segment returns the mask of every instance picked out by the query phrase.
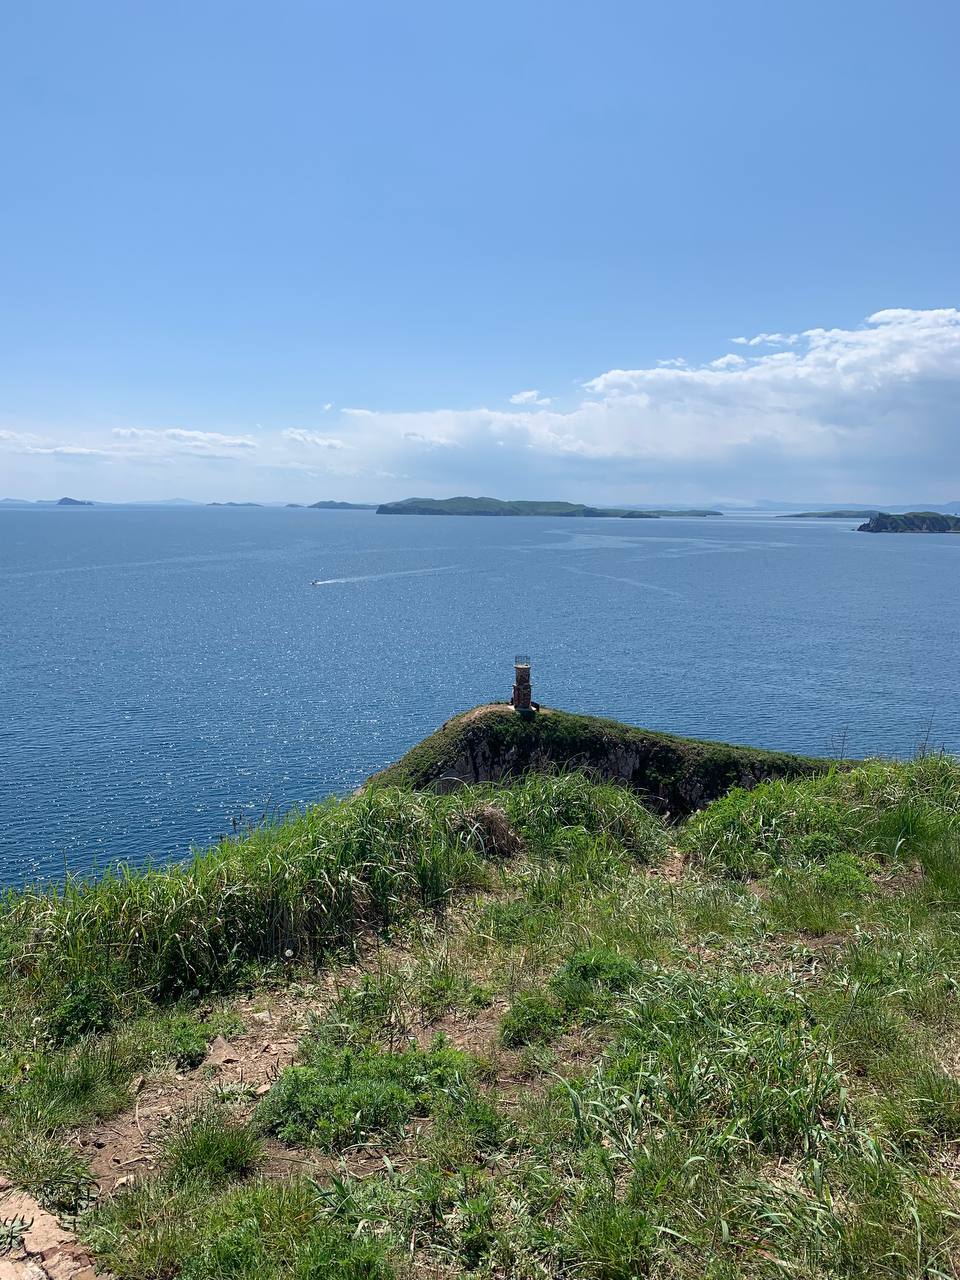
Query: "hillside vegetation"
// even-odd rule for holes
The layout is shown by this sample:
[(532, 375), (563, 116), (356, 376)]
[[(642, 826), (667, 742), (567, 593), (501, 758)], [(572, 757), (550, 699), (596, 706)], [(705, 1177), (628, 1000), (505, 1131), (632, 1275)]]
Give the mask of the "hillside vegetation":
[(621, 510), (599, 508), (561, 501), (507, 501), (493, 498), (460, 496), (444, 499), (422, 498), (412, 498), (385, 503), (378, 506), (376, 514), (454, 515), (491, 516), (524, 516), (597, 517), (608, 516), (612, 517), (624, 514)]
[[(315, 1280), (461, 1276), (537, 1278), (956, 1277), (960, 1244), (960, 1008), (955, 977), (960, 959), (960, 763), (932, 756), (906, 764), (875, 762), (733, 790), (677, 825), (665, 825), (630, 788), (576, 773), (534, 773), (505, 786), (464, 786), (449, 796), (379, 785), (202, 853), (183, 866), (7, 895), (0, 917), (0, 999), (6, 1032), (0, 1052), (0, 1169), (58, 1214), (118, 1280)], [(17, 1258), (25, 1224), (0, 1223), (0, 1248)], [(111, 1151), (120, 1133), (137, 1145)]]
[(375, 777), (376, 781), (421, 789), (450, 790), (460, 783), (501, 782), (523, 777), (532, 769), (580, 768), (603, 778), (628, 783), (653, 809), (675, 815), (685, 815), (736, 786), (750, 787), (765, 779), (820, 772), (829, 767), (829, 761), (648, 731), (620, 722), (545, 708), (532, 717), (517, 716), (508, 704), (495, 704), (459, 714)]
[(951, 533), (960, 532), (960, 516), (947, 515), (937, 512), (912, 512), (900, 515), (880, 512), (858, 527), (858, 531), (905, 533), (915, 532), (932, 533)]
[(655, 518), (675, 516), (682, 517), (699, 517), (723, 515), (720, 511), (710, 510), (605, 508), (561, 501), (502, 500), (493, 498), (460, 496), (445, 499), (411, 498), (384, 503), (377, 507), (377, 514), (502, 516), (599, 517)]

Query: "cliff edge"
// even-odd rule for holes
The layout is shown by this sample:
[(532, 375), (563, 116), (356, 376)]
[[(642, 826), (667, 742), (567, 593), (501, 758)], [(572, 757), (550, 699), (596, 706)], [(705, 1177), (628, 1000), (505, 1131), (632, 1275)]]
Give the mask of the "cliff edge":
[(447, 792), (464, 783), (509, 781), (531, 771), (581, 768), (607, 779), (624, 782), (643, 794), (656, 811), (682, 817), (714, 800), (736, 785), (749, 789), (766, 779), (798, 777), (827, 771), (832, 761), (653, 732), (615, 721), (544, 708), (534, 716), (518, 716), (508, 704), (492, 704), (459, 714), (369, 781), (375, 784), (395, 784)]

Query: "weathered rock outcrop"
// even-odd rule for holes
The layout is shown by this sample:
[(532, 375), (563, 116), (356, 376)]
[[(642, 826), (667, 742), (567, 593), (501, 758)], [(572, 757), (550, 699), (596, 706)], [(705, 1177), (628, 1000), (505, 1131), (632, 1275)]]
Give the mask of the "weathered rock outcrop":
[(463, 783), (508, 781), (530, 771), (580, 768), (632, 786), (649, 798), (651, 807), (674, 816), (683, 816), (719, 797), (733, 786), (752, 787), (765, 779), (823, 772), (832, 761), (651, 732), (613, 721), (546, 709), (530, 717), (518, 716), (508, 705), (492, 705), (457, 716), (371, 780), (447, 791)]

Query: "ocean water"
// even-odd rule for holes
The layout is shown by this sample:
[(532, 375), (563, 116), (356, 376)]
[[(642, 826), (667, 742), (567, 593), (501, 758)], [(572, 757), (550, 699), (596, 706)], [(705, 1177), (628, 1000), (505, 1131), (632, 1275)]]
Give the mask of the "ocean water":
[(683, 734), (818, 754), (912, 754), (920, 745), (960, 750), (960, 537), (856, 534), (853, 523), (740, 517), (638, 521), (516, 518), (378, 517), (374, 513), (281, 509), (163, 508), (0, 510), (0, 884), (172, 857), (267, 815), (351, 789), (461, 709), (510, 694), (514, 653), (531, 654), (535, 698), (547, 704)]

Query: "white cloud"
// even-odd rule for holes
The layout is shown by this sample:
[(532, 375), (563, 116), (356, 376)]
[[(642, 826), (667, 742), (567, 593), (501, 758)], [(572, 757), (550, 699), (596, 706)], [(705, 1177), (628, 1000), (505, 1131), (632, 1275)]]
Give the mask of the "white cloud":
[(552, 403), (551, 399), (546, 397), (541, 397), (538, 389), (531, 389), (518, 392), (510, 396), (509, 400), (511, 404), (524, 406), (528, 405), (545, 407)]
[[(533, 390), (516, 393), (504, 409), (339, 410), (330, 433), (292, 427), (233, 434), (202, 430), (136, 428), (60, 433), (0, 429), (0, 450), (61, 470), (64, 485), (83, 457), (105, 456), (130, 468), (164, 463), (167, 476), (193, 478), (191, 462), (199, 458), (232, 460), (232, 467), (195, 473), (197, 489), (223, 476), (221, 496), (264, 496), (264, 476), (285, 474), (284, 493), (300, 498), (319, 483), (345, 497), (401, 497), (411, 493), (491, 492), (508, 496), (577, 496), (595, 501), (651, 497), (697, 499), (726, 494), (835, 500), (941, 500), (960, 497), (960, 444), (956, 406), (960, 397), (960, 310), (879, 310), (856, 328), (812, 328), (801, 334), (759, 334), (738, 344), (741, 349), (693, 365), (678, 357), (658, 364), (608, 369), (583, 383), (574, 402), (562, 408)], [(237, 494), (238, 478), (248, 476), (248, 494)]]
[(4, 448), (8, 452), (40, 457), (44, 456), (81, 458), (90, 457), (109, 457), (109, 450), (68, 443), (52, 443), (33, 433), (5, 430), (0, 430), (0, 448)]
[(749, 338), (744, 336), (734, 337), (731, 341), (736, 344), (754, 347), (763, 345), (780, 346), (786, 345), (790, 346), (796, 344), (800, 336), (796, 334), (772, 333), (763, 332)]
[(160, 430), (140, 428), (113, 428), (114, 439), (147, 447), (156, 452), (180, 451), (202, 454), (220, 454), (238, 451), (244, 452), (257, 449), (259, 443), (250, 436), (227, 435), (222, 433), (174, 428)]
[(330, 450), (344, 450), (352, 447), (340, 439), (301, 429), (285, 429), (281, 434), (283, 439), (288, 440), (294, 443), (314, 448)]
[[(783, 344), (769, 351), (721, 355), (700, 365), (672, 363), (631, 369), (611, 369), (583, 383), (583, 397), (570, 408), (541, 407), (528, 400), (507, 412), (485, 409), (370, 414), (363, 422), (359, 448), (375, 449), (380, 456), (403, 460), (404, 448), (426, 437), (460, 449), (436, 458), (432, 472), (438, 488), (498, 487), (509, 474), (514, 490), (525, 475), (529, 491), (544, 492), (544, 476), (565, 476), (566, 492), (627, 495), (639, 482), (677, 491), (688, 482), (707, 492), (740, 492), (774, 495), (778, 492), (856, 496), (891, 495), (912, 484), (913, 496), (960, 489), (960, 460), (954, 404), (960, 391), (960, 310), (903, 310), (878, 312), (853, 329), (812, 329), (801, 335), (764, 335)], [(412, 470), (415, 462), (408, 457), (398, 471)], [(512, 471), (504, 471), (506, 456), (513, 457)]]

